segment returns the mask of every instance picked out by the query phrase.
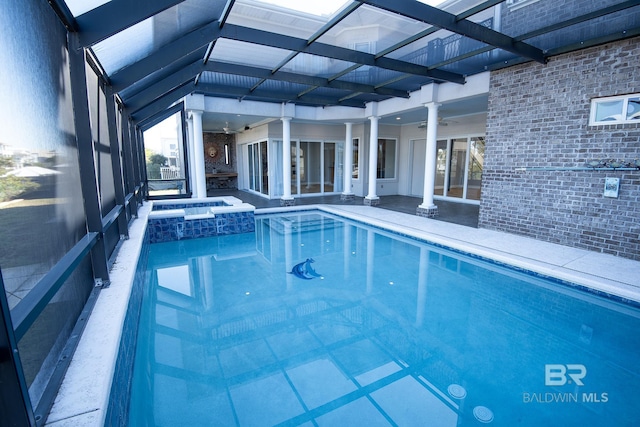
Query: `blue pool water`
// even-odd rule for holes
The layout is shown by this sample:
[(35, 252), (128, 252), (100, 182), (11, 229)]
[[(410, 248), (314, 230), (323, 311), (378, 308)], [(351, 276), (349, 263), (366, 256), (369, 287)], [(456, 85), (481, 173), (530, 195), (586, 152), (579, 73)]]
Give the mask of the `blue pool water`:
[(640, 309), (561, 284), (361, 224), (317, 212), (256, 216), (255, 233), (151, 244), (138, 335), (129, 412), (129, 426), (480, 426), (632, 426), (639, 420)]

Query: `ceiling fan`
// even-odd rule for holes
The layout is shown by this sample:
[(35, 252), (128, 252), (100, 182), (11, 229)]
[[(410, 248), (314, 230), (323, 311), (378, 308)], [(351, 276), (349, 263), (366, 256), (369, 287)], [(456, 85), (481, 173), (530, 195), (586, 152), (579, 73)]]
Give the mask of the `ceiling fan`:
[(235, 134), (238, 132), (233, 130), (229, 127), (229, 122), (227, 121), (222, 129), (223, 130), (225, 134)]

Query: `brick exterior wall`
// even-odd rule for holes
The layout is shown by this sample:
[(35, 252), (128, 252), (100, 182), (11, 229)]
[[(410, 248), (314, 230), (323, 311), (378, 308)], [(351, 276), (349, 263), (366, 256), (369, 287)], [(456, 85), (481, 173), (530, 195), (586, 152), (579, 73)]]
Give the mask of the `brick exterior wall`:
[[(493, 72), (491, 76), (487, 128), (487, 139), (480, 211), (479, 226), (566, 245), (640, 260), (640, 171), (534, 171), (518, 172), (515, 168), (544, 167), (580, 167), (590, 160), (609, 159), (632, 160), (640, 157), (640, 123), (604, 126), (589, 126), (590, 100), (594, 98), (640, 92), (640, 38), (633, 38), (551, 58), (547, 64), (528, 63)], [(605, 177), (620, 177), (619, 198), (603, 197)]]

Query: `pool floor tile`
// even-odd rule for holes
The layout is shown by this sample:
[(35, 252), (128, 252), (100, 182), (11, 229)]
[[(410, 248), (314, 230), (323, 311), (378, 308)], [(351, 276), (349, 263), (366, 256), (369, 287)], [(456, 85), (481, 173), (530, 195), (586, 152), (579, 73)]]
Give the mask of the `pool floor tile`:
[(265, 341), (260, 339), (220, 350), (219, 358), (225, 377), (228, 378), (253, 371), (258, 371), (266, 365), (274, 363), (275, 359)]
[(359, 331), (354, 326), (341, 324), (337, 323), (332, 317), (323, 317), (317, 322), (309, 326), (315, 335), (321, 340), (324, 345), (329, 345), (345, 339), (350, 338), (359, 334)]
[(359, 426), (376, 427), (391, 426), (389, 422), (384, 416), (368, 399), (363, 397), (352, 402), (315, 419), (316, 423), (321, 427), (348, 426)]
[(322, 346), (309, 331), (305, 329), (294, 329), (296, 330), (287, 331), (267, 337), (267, 340), (273, 351), (280, 360), (318, 349)]
[[(191, 382), (168, 376), (156, 374), (154, 378), (155, 394), (153, 414), (157, 425), (177, 426), (206, 425), (233, 425), (234, 421), (232, 409), (226, 391), (216, 388), (212, 385)], [(143, 411), (138, 420), (141, 424), (134, 421), (131, 425), (145, 425), (149, 422), (147, 413)]]
[(230, 388), (231, 399), (240, 425), (244, 427), (272, 426), (304, 413), (303, 408), (283, 373), (277, 373), (273, 375)]
[(312, 409), (338, 398), (357, 389), (354, 383), (343, 373), (338, 368), (330, 359), (326, 358), (314, 360), (296, 367), (287, 370), (287, 374), (296, 389), (309, 409)]
[(397, 425), (403, 426), (418, 425), (426, 425), (436, 427), (454, 427), (458, 425), (458, 414), (449, 407), (413, 377), (406, 376), (372, 393), (371, 396)]
[(364, 339), (338, 348), (331, 352), (352, 378), (362, 374), (384, 365), (392, 361), (390, 357), (369, 339)]

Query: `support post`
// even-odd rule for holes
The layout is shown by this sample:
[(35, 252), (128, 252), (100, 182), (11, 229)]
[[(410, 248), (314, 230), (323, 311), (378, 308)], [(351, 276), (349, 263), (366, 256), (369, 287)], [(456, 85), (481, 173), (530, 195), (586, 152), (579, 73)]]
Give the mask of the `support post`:
[(197, 197), (196, 193), (197, 181), (197, 177), (195, 169), (195, 163), (196, 165), (195, 156), (195, 147), (193, 135), (194, 124), (191, 115), (187, 114), (187, 133), (187, 151), (189, 166), (189, 177), (190, 183), (191, 197)]
[(194, 171), (196, 179), (194, 193), (196, 198), (207, 198), (206, 177), (205, 172), (204, 147), (202, 125), (202, 116), (203, 112), (199, 110), (191, 110), (190, 114), (193, 122), (193, 145)]
[(432, 218), (438, 215), (438, 209), (434, 202), (433, 196), (435, 187), (436, 157), (437, 155), (437, 133), (438, 111), (440, 104), (433, 102), (429, 102), (426, 106), (428, 110), (426, 147), (425, 154), (425, 165), (424, 188), (423, 203), (418, 206), (416, 212), (418, 216), (428, 217)]
[(128, 205), (129, 212), (132, 217), (138, 217), (138, 203), (135, 194), (136, 182), (134, 172), (134, 159), (133, 146), (131, 140), (131, 127), (126, 110), (122, 109), (120, 112), (122, 119), (121, 125), (123, 158), (124, 166), (123, 171), (126, 194), (125, 196), (128, 200), (129, 206)]
[(120, 237), (129, 238), (129, 233), (125, 202), (125, 192), (123, 176), (123, 169), (121, 161), (121, 141), (117, 126), (117, 118), (116, 101), (110, 86), (106, 86), (106, 92), (107, 114), (112, 166), (114, 181), (114, 188), (116, 204), (122, 206), (122, 210), (118, 217), (118, 230)]
[(292, 181), (291, 170), (291, 144), (290, 127), (291, 117), (282, 117), (281, 120), (283, 124), (283, 157), (282, 161), (283, 167), (283, 194), (280, 201), (280, 206), (292, 206), (295, 204), (295, 200), (291, 194)]
[(353, 146), (352, 129), (353, 123), (348, 122), (345, 123), (346, 127), (344, 158), (344, 169), (343, 174), (344, 178), (343, 191), (341, 195), (341, 200), (352, 200), (355, 196), (351, 190), (352, 184), (352, 169), (351, 171), (353, 160)]
[(108, 257), (103, 236), (101, 203), (98, 182), (94, 167), (95, 163), (95, 157), (88, 100), (85, 50), (79, 46), (78, 33), (68, 35), (70, 45), (69, 54), (71, 81), (77, 84), (72, 84), (72, 93), (75, 122), (76, 139), (78, 154), (80, 178), (87, 224), (87, 233), (95, 232), (100, 234), (100, 241), (91, 249), (91, 256), (94, 279), (101, 279), (103, 284), (109, 284)]
[(371, 122), (369, 151), (368, 189), (368, 193), (364, 200), (364, 205), (374, 206), (378, 205), (380, 202), (379, 198), (376, 193), (377, 175), (378, 147), (378, 127), (379, 117), (375, 116), (372, 116), (368, 118)]

